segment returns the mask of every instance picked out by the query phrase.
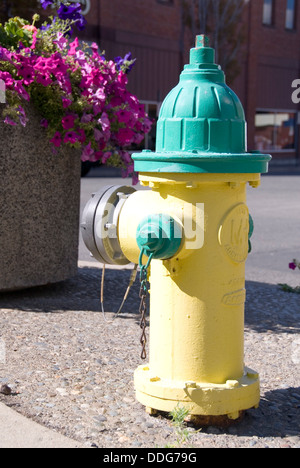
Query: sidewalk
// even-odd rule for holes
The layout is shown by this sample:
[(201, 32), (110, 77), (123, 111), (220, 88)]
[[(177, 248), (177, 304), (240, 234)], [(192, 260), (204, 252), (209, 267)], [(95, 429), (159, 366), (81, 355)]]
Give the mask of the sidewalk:
[(0, 445), (0, 449), (3, 448), (83, 448), (83, 445), (65, 437), (58, 433), (50, 430), (19, 414), (0, 402), (0, 424), (1, 430)]

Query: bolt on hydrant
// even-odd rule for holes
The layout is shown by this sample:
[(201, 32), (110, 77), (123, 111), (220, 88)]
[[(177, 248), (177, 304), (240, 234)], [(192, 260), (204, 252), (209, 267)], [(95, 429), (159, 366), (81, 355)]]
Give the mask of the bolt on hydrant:
[(249, 253), (253, 224), (246, 202), (246, 186), (259, 187), (261, 173), (266, 173), (271, 156), (246, 150), (246, 122), (241, 102), (225, 82), (224, 73), (215, 62), (214, 49), (210, 48), (207, 36), (197, 36), (196, 47), (190, 51), (190, 63), (184, 67), (179, 83), (168, 95), (162, 105), (157, 128), (156, 152), (146, 151), (132, 155), (141, 185), (152, 189), (136, 191), (133, 187), (107, 187), (94, 195), (86, 207), (83, 217), (82, 230), (84, 241), (94, 257), (104, 264), (140, 264), (143, 271), (149, 267), (150, 297), (149, 362), (137, 368), (134, 377), (137, 400), (145, 406), (148, 412), (171, 412), (178, 404), (188, 410), (191, 416), (217, 424), (225, 419), (236, 420), (247, 409), (258, 406), (260, 398), (259, 379), (258, 373), (244, 366), (245, 262)]

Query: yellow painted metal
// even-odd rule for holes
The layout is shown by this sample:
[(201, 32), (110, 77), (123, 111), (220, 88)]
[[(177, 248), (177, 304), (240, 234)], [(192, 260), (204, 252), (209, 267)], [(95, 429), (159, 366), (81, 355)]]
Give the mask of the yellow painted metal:
[(246, 202), (246, 189), (247, 183), (254, 187), (260, 184), (260, 174), (140, 174), (140, 181), (145, 186), (149, 185), (152, 190), (142, 190), (131, 195), (122, 208), (118, 229), (119, 240), (124, 255), (132, 262), (138, 262), (139, 250), (136, 241), (136, 229), (142, 218), (150, 214), (166, 213), (182, 224), (184, 237), (181, 249), (175, 257), (165, 261), (153, 260), (151, 264), (150, 285), (150, 321), (149, 364), (138, 368), (135, 373), (135, 383), (137, 399), (148, 408), (170, 412), (179, 402), (195, 415), (227, 415), (233, 419), (237, 418), (240, 411), (259, 405), (259, 378), (256, 372), (247, 370), (244, 366), (244, 306), (246, 294), (245, 289), (245, 263), (248, 253), (249, 214)]

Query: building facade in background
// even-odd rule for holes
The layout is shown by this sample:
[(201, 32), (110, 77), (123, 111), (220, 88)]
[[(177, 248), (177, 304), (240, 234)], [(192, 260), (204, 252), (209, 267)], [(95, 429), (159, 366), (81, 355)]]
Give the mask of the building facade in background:
[[(300, 6), (298, 0), (245, 0), (245, 7), (243, 19), (245, 30), (245, 44), (240, 52), (241, 72), (231, 87), (237, 93), (244, 107), (248, 124), (248, 149), (271, 153), (273, 157), (272, 164), (281, 163), (293, 165), (299, 163), (300, 147), (298, 114), (300, 105), (292, 100), (293, 82), (300, 77)], [(177, 83), (184, 64), (188, 62), (188, 53), (194, 42), (188, 27), (183, 20), (183, 1), (176, 0), (81, 0), (89, 24), (82, 39), (97, 42), (108, 58), (123, 56), (130, 51), (137, 60), (134, 68), (130, 75), (129, 88), (144, 103), (149, 114), (153, 118), (157, 117), (160, 105), (168, 93)], [(155, 129), (146, 140), (145, 145), (153, 150), (155, 143)]]

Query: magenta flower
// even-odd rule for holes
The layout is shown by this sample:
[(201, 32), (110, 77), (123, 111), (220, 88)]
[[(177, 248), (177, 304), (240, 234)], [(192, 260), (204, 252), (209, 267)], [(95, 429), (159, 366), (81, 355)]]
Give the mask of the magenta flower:
[(111, 156), (112, 156), (112, 152), (105, 152), (102, 157), (102, 164), (106, 164), (106, 163)]
[(18, 69), (19, 76), (23, 77), (23, 83), (27, 86), (33, 82), (35, 78), (34, 68), (30, 66), (27, 66), (21, 65)]
[(86, 135), (84, 130), (80, 128), (77, 131), (78, 135), (78, 139), (80, 143), (85, 143), (86, 139)]
[(72, 101), (70, 99), (66, 98), (62, 98), (62, 102), (63, 106), (64, 109), (70, 107), (70, 106), (72, 103)]
[(134, 132), (132, 129), (128, 128), (120, 128), (116, 134), (116, 138), (118, 143), (122, 146), (125, 146), (130, 145), (134, 137)]
[(51, 63), (51, 59), (43, 57), (39, 57), (36, 62), (35, 65), (35, 69), (43, 73), (51, 71), (52, 68)]
[(298, 267), (297, 266), (294, 262), (290, 263), (289, 264), (289, 268), (293, 270), (294, 270)]
[(17, 123), (13, 121), (10, 117), (7, 116), (4, 121), (4, 123), (12, 126), (16, 126), (17, 124)]
[(76, 53), (76, 51), (79, 46), (79, 41), (77, 36), (76, 38), (73, 42), (69, 44), (70, 49), (69, 50), (68, 55), (75, 55)]
[(94, 151), (91, 146), (91, 142), (89, 142), (89, 144), (83, 148), (83, 153), (82, 151), (81, 159), (84, 163), (84, 161), (92, 160), (92, 159), (94, 155)]
[(62, 137), (60, 132), (56, 132), (54, 136), (50, 141), (55, 147), (60, 147), (62, 143)]
[(77, 133), (73, 131), (68, 131), (70, 132), (67, 132), (64, 138), (64, 143), (72, 143), (72, 144), (76, 143), (79, 139), (79, 135)]
[(52, 84), (52, 80), (49, 74), (38, 74), (36, 80), (37, 83), (41, 84), (46, 87), (46, 86), (50, 86), (48, 85)]
[(117, 113), (117, 118), (119, 122), (124, 123), (128, 125), (134, 120), (134, 115), (129, 111), (125, 109), (120, 109)]
[(16, 82), (14, 87), (15, 91), (19, 94), (20, 97), (26, 101), (28, 101), (30, 100), (30, 96), (29, 95), (20, 81)]
[(68, 130), (74, 128), (75, 121), (77, 117), (76, 115), (76, 117), (72, 115), (66, 115), (62, 120), (62, 125), (64, 129), (64, 130)]

